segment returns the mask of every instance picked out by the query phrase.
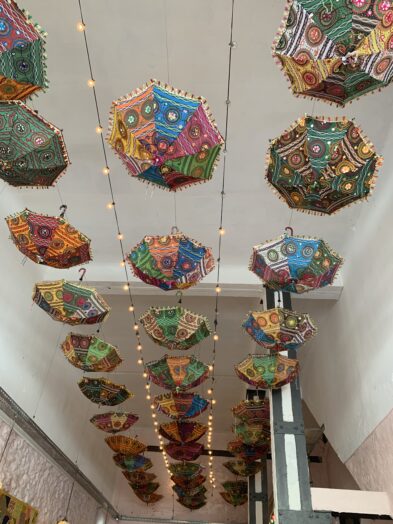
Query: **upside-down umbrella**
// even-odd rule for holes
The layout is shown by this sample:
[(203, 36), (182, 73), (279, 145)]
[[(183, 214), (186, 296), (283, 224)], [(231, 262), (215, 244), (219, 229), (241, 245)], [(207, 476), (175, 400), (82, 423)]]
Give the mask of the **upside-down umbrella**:
[[(69, 164), (69, 160), (62, 132), (20, 101), (0, 102), (0, 178), (12, 186), (19, 187), (32, 187), (47, 188), (53, 186)], [(0, 78), (0, 93), (1, 91), (1, 76)], [(0, 55), (0, 69), (1, 67), (1, 53)]]
[(152, 473), (147, 473), (143, 471), (136, 471), (132, 472), (128, 471), (122, 471), (123, 474), (126, 479), (129, 483), (131, 483), (136, 486), (137, 485), (139, 486), (146, 485), (152, 482), (156, 479), (156, 475)]
[(247, 462), (243, 460), (237, 460), (235, 461), (228, 461), (223, 464), (230, 472), (237, 476), (241, 476), (246, 477), (255, 475), (262, 470), (262, 464), (259, 462)]
[(162, 388), (178, 391), (184, 391), (196, 387), (207, 379), (209, 372), (208, 366), (191, 355), (192, 356), (181, 356), (177, 357), (165, 356), (159, 360), (146, 364), (146, 371), (150, 380)]
[(179, 420), (180, 419), (188, 419), (197, 417), (206, 410), (210, 403), (205, 399), (197, 394), (191, 393), (182, 393), (170, 392), (168, 393), (159, 395), (155, 397), (153, 402), (155, 409), (173, 419)]
[(391, 53), (393, 46), (393, 10), (391, 0), (356, 0), (329, 2), (317, 0), (293, 0), (289, 5), (282, 27), (273, 45), (273, 54), (283, 69), (291, 84), (294, 94), (321, 99), (342, 106), (364, 94), (388, 85), (392, 81)]
[(251, 355), (235, 366), (235, 371), (239, 378), (245, 382), (257, 388), (264, 389), (278, 389), (296, 379), (299, 372), (299, 362), (295, 359), (291, 359), (284, 356), (279, 353), (272, 355)]
[(220, 494), (226, 502), (234, 506), (235, 507), (245, 504), (248, 500), (248, 494), (246, 493), (238, 493), (220, 492)]
[(169, 465), (169, 469), (172, 475), (176, 477), (181, 477), (185, 479), (192, 479), (202, 474), (204, 467), (199, 464), (192, 463), (188, 462), (184, 463), (173, 463)]
[(197, 487), (202, 485), (206, 480), (206, 477), (202, 475), (198, 475), (192, 478), (189, 478), (181, 476), (174, 475), (170, 477), (172, 478), (171, 479), (174, 483), (182, 488), (186, 491)]
[(130, 456), (138, 455), (142, 453), (147, 449), (146, 445), (136, 439), (135, 439), (121, 435), (116, 435), (105, 438), (105, 441), (112, 451), (124, 455)]
[(5, 218), (11, 234), (11, 238), (19, 251), (36, 263), (56, 268), (63, 269), (72, 267), (80, 264), (89, 262), (91, 260), (90, 241), (87, 237), (70, 225), (62, 216), (58, 217), (53, 217), (35, 213), (26, 208), (24, 211)]
[(93, 335), (87, 335), (70, 333), (62, 344), (61, 348), (68, 361), (74, 366), (88, 372), (109, 372), (114, 370), (122, 361), (116, 347), (104, 341)]
[(270, 411), (269, 400), (266, 398), (259, 400), (244, 400), (232, 408), (232, 412), (235, 417), (244, 422), (251, 423), (262, 423), (270, 425)]
[(307, 116), (299, 119), (283, 134), (271, 142), (268, 155), (268, 163), (266, 178), (281, 198), (292, 208), (317, 214), (326, 214), (330, 215), (351, 204), (367, 198), (373, 190), (377, 176), (377, 172), (383, 161), (370, 142), (354, 122), (344, 117), (333, 121), (320, 117)]
[(169, 440), (180, 444), (185, 443), (195, 442), (201, 438), (206, 432), (208, 428), (205, 424), (203, 424), (196, 422), (178, 422), (176, 421), (159, 425), (159, 431), (160, 435)]
[(206, 102), (203, 98), (196, 98), (190, 94), (173, 88), (156, 80), (152, 81), (123, 98), (113, 102), (111, 120), (110, 124), (111, 128), (108, 140), (124, 164), (131, 176), (164, 189), (175, 191), (190, 185), (210, 180), (218, 159), (223, 140), (216, 126)]
[(253, 462), (262, 458), (265, 457), (270, 450), (270, 446), (268, 443), (259, 445), (250, 445), (243, 443), (243, 441), (239, 439), (234, 439), (228, 443), (227, 448), (229, 452), (233, 454), (236, 458), (241, 459), (246, 462)]
[(93, 378), (83, 377), (78, 384), (81, 391), (88, 399), (97, 404), (111, 406), (117, 405), (134, 396), (124, 385), (120, 385), (104, 378)]
[(138, 416), (132, 413), (128, 412), (106, 412), (108, 413), (97, 414), (92, 417), (90, 421), (96, 428), (109, 433), (115, 434), (129, 429), (139, 420)]
[(152, 504), (156, 503), (162, 499), (163, 497), (162, 495), (154, 493), (143, 493), (139, 491), (134, 490), (135, 493), (138, 498), (147, 504)]
[(233, 426), (233, 431), (236, 437), (244, 443), (244, 444), (252, 446), (253, 445), (258, 446), (270, 443), (270, 428), (268, 424), (251, 423), (242, 422)]
[(180, 306), (174, 307), (150, 307), (148, 311), (143, 314), (140, 321), (148, 334), (154, 342), (171, 350), (186, 350), (197, 344), (210, 335), (211, 333), (207, 318), (187, 310)]
[(312, 320), (308, 314), (299, 314), (294, 311), (281, 308), (275, 308), (263, 311), (252, 311), (248, 315), (242, 326), (257, 344), (271, 351), (283, 351), (293, 349), (297, 349), (306, 342), (313, 337), (316, 332), (316, 328)]
[(234, 481), (226, 481), (222, 483), (222, 485), (225, 491), (231, 494), (247, 494), (248, 492), (248, 482), (243, 480), (238, 480)]
[(261, 244), (254, 247), (249, 269), (262, 279), (270, 289), (285, 291), (295, 293), (302, 293), (332, 284), (336, 274), (343, 261), (339, 255), (330, 249), (324, 240), (283, 235), (276, 240)]
[(155, 286), (165, 291), (172, 290), (183, 290), (195, 285), (214, 269), (214, 260), (211, 249), (174, 230), (172, 234), (164, 236), (147, 236), (136, 246), (132, 250), (128, 258), (135, 276), (147, 284)]
[(191, 496), (184, 496), (180, 498), (180, 496), (177, 500), (178, 502), (189, 509), (194, 510), (200, 509), (202, 507), (206, 505), (206, 498), (204, 494), (197, 494), (199, 495)]
[(138, 483), (130, 482), (129, 483), (130, 487), (132, 488), (135, 493), (137, 493), (147, 495), (154, 493), (155, 493), (159, 487), (161, 485), (157, 482), (150, 482), (142, 485)]
[(204, 450), (203, 444), (192, 442), (179, 444), (173, 442), (165, 445), (164, 448), (165, 452), (172, 458), (179, 461), (195, 461), (200, 457)]
[(33, 299), (39, 307), (49, 314), (53, 319), (71, 325), (102, 323), (109, 313), (110, 309), (102, 297), (92, 288), (64, 280), (48, 281), (35, 284)]
[(153, 467), (151, 460), (141, 455), (131, 455), (115, 454), (113, 457), (115, 464), (124, 470), (129, 471), (127, 472), (146, 471)]
[(191, 497), (205, 494), (207, 491), (206, 487), (202, 485), (189, 489), (184, 489), (177, 485), (173, 485), (175, 486), (172, 486), (173, 491), (177, 494), (179, 498), (187, 497)]

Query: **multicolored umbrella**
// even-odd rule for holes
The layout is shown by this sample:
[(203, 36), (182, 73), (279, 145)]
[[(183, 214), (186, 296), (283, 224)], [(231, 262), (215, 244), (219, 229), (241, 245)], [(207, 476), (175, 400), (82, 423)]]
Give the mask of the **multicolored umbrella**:
[(123, 474), (128, 482), (138, 486), (147, 485), (152, 482), (156, 479), (156, 475), (152, 473), (148, 473), (141, 471), (136, 471), (132, 472), (128, 471), (122, 471)]
[(133, 490), (138, 498), (147, 504), (152, 504), (156, 503), (162, 499), (163, 497), (162, 495), (154, 493), (148, 494)]
[(223, 142), (206, 102), (203, 98), (196, 98), (188, 93), (173, 88), (156, 80), (151, 80), (148, 84), (113, 103), (108, 141), (123, 162), (131, 176), (164, 189), (174, 191), (198, 183), (205, 182), (211, 179)]
[(255, 341), (259, 345), (271, 351), (283, 351), (293, 349), (297, 349), (303, 344), (313, 337), (317, 330), (312, 320), (308, 314), (299, 314), (291, 310), (280, 308), (276, 308), (263, 311), (251, 311), (242, 326), (246, 331)]
[(42, 309), (50, 315), (53, 319), (70, 325), (91, 324), (99, 323), (103, 322), (109, 313), (110, 309), (102, 297), (97, 293), (95, 289), (79, 284), (75, 284), (65, 280), (36, 283), (33, 295), (33, 300)]
[(129, 455), (116, 454), (112, 457), (116, 465), (124, 470), (129, 471), (127, 472), (146, 471), (153, 467), (151, 460), (141, 455)]
[(202, 475), (198, 475), (194, 477), (190, 478), (176, 475), (172, 475), (171, 479), (174, 483), (182, 488), (186, 491), (202, 485), (206, 480), (206, 477)]
[(105, 441), (110, 448), (116, 453), (129, 456), (133, 456), (138, 455), (144, 452), (147, 448), (147, 446), (141, 442), (135, 439), (121, 435), (116, 435), (105, 438)]
[(100, 339), (93, 335), (86, 335), (70, 333), (60, 347), (67, 359), (73, 366), (88, 372), (109, 372), (114, 370), (122, 361), (116, 347)]
[(200, 509), (202, 507), (206, 505), (206, 499), (205, 495), (201, 494), (193, 496), (185, 496), (180, 498), (179, 497), (177, 501), (184, 506), (189, 509), (194, 510)]
[(244, 444), (252, 446), (258, 446), (270, 443), (270, 429), (269, 425), (262, 424), (258, 423), (248, 423), (242, 422), (233, 426), (233, 432)]
[[(47, 188), (53, 186), (70, 163), (61, 131), (40, 116), (20, 101), (10, 101), (8, 102), (0, 102), (0, 142), (2, 146), (0, 150), (0, 178), (12, 186), (19, 187), (32, 187)], [(0, 99), (2, 86), (0, 77)], [(0, 70), (2, 62), (0, 53)]]
[(240, 506), (244, 504), (248, 501), (248, 494), (229, 493), (227, 492), (220, 492), (220, 494), (226, 502), (230, 504), (235, 507)]
[(330, 215), (347, 206), (370, 196), (377, 178), (377, 171), (383, 162), (382, 157), (378, 156), (373, 146), (354, 122), (344, 117), (333, 121), (322, 117), (307, 116), (298, 120), (282, 135), (271, 142), (268, 157), (269, 157), (266, 178), (281, 198), (292, 208), (316, 214), (326, 214)]
[(132, 488), (135, 493), (143, 494), (145, 495), (149, 495), (156, 492), (160, 485), (158, 482), (150, 482), (146, 484), (141, 485), (138, 483), (129, 482), (130, 487)]
[(262, 464), (259, 462), (246, 462), (242, 460), (237, 460), (235, 461), (228, 461), (223, 464), (230, 472), (237, 476), (244, 476), (242, 477), (254, 476), (262, 470)]
[(174, 443), (166, 444), (164, 447), (165, 452), (172, 458), (175, 460), (188, 462), (197, 460), (201, 456), (204, 451), (204, 446), (201, 444), (193, 442), (188, 443), (181, 443), (183, 444)]
[(128, 257), (135, 276), (147, 284), (155, 286), (165, 291), (178, 289), (183, 290), (195, 285), (214, 269), (214, 260), (211, 249), (189, 238), (182, 233), (177, 232), (164, 236), (146, 236), (131, 252)]
[(172, 486), (173, 491), (177, 494), (179, 498), (192, 497), (200, 495), (204, 495), (207, 491), (206, 487), (202, 485), (186, 490), (177, 485), (173, 485), (175, 486)]
[(278, 353), (273, 355), (250, 355), (244, 360), (235, 366), (235, 371), (239, 378), (245, 382), (257, 388), (264, 389), (278, 389), (296, 379), (299, 373), (299, 362), (294, 359), (290, 359)]
[(393, 36), (393, 8), (391, 0), (357, 0), (329, 2), (318, 0), (292, 0), (288, 4), (285, 18), (273, 46), (273, 55), (283, 69), (290, 82), (294, 94), (320, 99), (342, 106), (364, 94), (388, 85), (392, 79), (391, 56)]
[(171, 350), (186, 350), (199, 343), (211, 334), (207, 318), (185, 309), (180, 306), (175, 307), (150, 307), (148, 311), (143, 314), (140, 321), (148, 334), (154, 342)]
[(150, 380), (160, 387), (167, 389), (174, 390), (178, 392), (187, 390), (195, 387), (201, 384), (208, 378), (209, 370), (207, 365), (196, 359), (193, 355), (187, 356), (172, 357), (167, 355), (159, 360), (146, 364), (146, 371)]
[(248, 482), (243, 480), (238, 480), (234, 481), (226, 481), (222, 483), (222, 485), (225, 491), (231, 494), (247, 494), (248, 492)]
[(269, 400), (267, 398), (259, 400), (244, 400), (232, 408), (232, 412), (235, 417), (244, 422), (251, 423), (262, 423), (266, 424), (270, 426), (270, 411)]
[(139, 420), (138, 416), (132, 413), (126, 412), (106, 412), (108, 413), (97, 414), (92, 417), (90, 421), (96, 428), (109, 433), (115, 434), (129, 429)]
[(197, 394), (191, 393), (181, 393), (169, 392), (171, 393), (162, 394), (155, 397), (153, 401), (155, 409), (173, 419), (179, 420), (180, 419), (188, 419), (197, 417), (206, 410), (209, 405), (208, 401)]
[(34, 262), (56, 268), (63, 269), (71, 267), (91, 261), (90, 240), (84, 235), (71, 226), (62, 216), (58, 217), (54, 217), (38, 214), (31, 211), (26, 208), (24, 211), (5, 218), (11, 234), (11, 238), (19, 251)]
[(196, 422), (179, 422), (175, 421), (170, 423), (160, 424), (159, 429), (159, 434), (165, 438), (171, 441), (181, 444), (195, 442), (201, 438), (206, 432), (208, 428), (205, 424), (203, 424)]
[(81, 391), (88, 399), (97, 404), (111, 406), (117, 405), (122, 403), (126, 400), (135, 396), (123, 385), (116, 384), (104, 378), (92, 378), (84, 377), (79, 381), (78, 385)]
[(269, 288), (294, 293), (302, 293), (332, 284), (336, 274), (343, 261), (339, 255), (331, 250), (324, 240), (284, 235), (274, 241), (254, 247), (249, 269), (262, 279)]
[(204, 467), (199, 464), (191, 463), (190, 462), (181, 464), (179, 463), (174, 463), (169, 465), (169, 469), (173, 476), (178, 477), (182, 477), (185, 479), (192, 479), (202, 474)]
[(229, 442), (227, 448), (229, 452), (233, 454), (236, 458), (241, 459), (247, 463), (256, 461), (266, 456), (266, 455), (270, 450), (270, 446), (268, 443), (260, 445), (250, 445), (244, 444), (242, 440), (236, 439)]

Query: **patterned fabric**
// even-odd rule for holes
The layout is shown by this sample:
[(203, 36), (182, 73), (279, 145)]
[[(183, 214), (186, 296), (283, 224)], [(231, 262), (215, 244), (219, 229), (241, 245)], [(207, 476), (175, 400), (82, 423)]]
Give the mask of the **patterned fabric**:
[(182, 477), (185, 479), (192, 479), (202, 474), (204, 468), (200, 464), (190, 463), (184, 463), (182, 464), (176, 463), (169, 465), (169, 469), (172, 474), (177, 477)]
[(62, 217), (53, 217), (37, 214), (27, 209), (12, 216), (7, 217), (6, 221), (11, 234), (11, 238), (20, 252), (36, 263), (45, 265), (56, 268), (63, 269), (89, 262), (91, 260), (90, 241), (87, 237), (75, 229)]
[(248, 463), (253, 462), (260, 459), (265, 456), (270, 450), (270, 444), (256, 445), (250, 445), (244, 444), (240, 439), (236, 439), (229, 442), (227, 448), (229, 452), (233, 454), (236, 458), (241, 459)]
[(149, 495), (155, 492), (159, 488), (160, 484), (157, 482), (150, 482), (146, 484), (141, 485), (138, 483), (129, 482), (130, 487), (132, 488), (135, 493), (143, 494), (145, 495)]
[(159, 360), (146, 364), (146, 371), (150, 380), (160, 387), (178, 392), (184, 391), (195, 387), (201, 384), (208, 378), (209, 372), (208, 366), (202, 362), (196, 359), (193, 355), (187, 356), (172, 357), (167, 355)]
[(297, 120), (285, 133), (271, 142), (269, 150), (269, 157), (266, 178), (278, 194), (291, 208), (316, 214), (326, 214), (330, 215), (351, 204), (368, 198), (373, 190), (377, 176), (377, 172), (384, 160), (375, 152), (374, 147), (354, 122), (343, 117), (332, 121), (323, 117), (306, 116)]
[(325, 0), (289, 0), (286, 17), (274, 45), (273, 54), (283, 69), (291, 84), (294, 94), (317, 98), (343, 106), (347, 103), (365, 94), (388, 85), (393, 78), (393, 6), (391, 0), (339, 0), (326, 2)]
[(239, 480), (235, 481), (225, 481), (222, 485), (226, 492), (230, 493), (231, 494), (247, 494), (248, 492), (248, 482), (243, 480)]
[(204, 451), (204, 447), (202, 444), (191, 442), (192, 443), (183, 444), (171, 443), (164, 446), (164, 449), (169, 456), (175, 460), (182, 461), (195, 461), (201, 456)]
[(262, 464), (259, 462), (253, 462), (249, 463), (242, 460), (235, 461), (228, 461), (223, 464), (230, 472), (237, 476), (244, 476), (242, 477), (254, 476), (262, 470)]
[(242, 422), (233, 426), (233, 431), (240, 441), (247, 445), (252, 445), (259, 446), (270, 443), (270, 424), (248, 423)]
[(147, 448), (147, 446), (141, 442), (135, 439), (121, 435), (116, 435), (105, 438), (105, 441), (110, 448), (116, 453), (133, 456), (138, 455), (144, 452)]
[(147, 473), (142, 471), (128, 472), (130, 471), (124, 471), (122, 472), (128, 482), (134, 486), (142, 486), (147, 485), (151, 483), (156, 479), (156, 475), (151, 473)]
[(238, 404), (232, 408), (232, 412), (235, 417), (244, 422), (251, 423), (265, 423), (270, 424), (270, 408), (268, 399), (263, 399), (261, 400), (246, 400), (242, 401)]
[(90, 421), (96, 428), (109, 433), (115, 434), (129, 429), (139, 420), (138, 416), (132, 413), (126, 412), (106, 412), (108, 413), (97, 414), (92, 417)]
[(211, 334), (207, 318), (185, 309), (180, 306), (175, 307), (152, 307), (141, 316), (140, 321), (147, 333), (154, 342), (171, 350), (186, 350), (199, 343)]
[(116, 347), (94, 336), (85, 335), (70, 333), (60, 347), (68, 360), (73, 366), (88, 372), (109, 372), (114, 370), (122, 361)]
[[(46, 188), (54, 185), (69, 164), (68, 156), (62, 132), (52, 124), (45, 120), (21, 102), (14, 101), (10, 102), (0, 102), (0, 144), (0, 178), (15, 187), (35, 187)], [(0, 33), (1, 31), (1, 15), (0, 11)], [(1, 92), (1, 79), (0, 75), (0, 94)]]
[(202, 475), (199, 475), (192, 478), (185, 478), (181, 476), (172, 475), (171, 479), (174, 483), (182, 488), (186, 491), (202, 485), (206, 480), (206, 477)]
[(249, 269), (262, 279), (269, 288), (294, 293), (302, 293), (332, 284), (338, 270), (343, 262), (342, 258), (336, 253), (322, 240), (284, 235), (277, 240), (262, 244), (254, 247)]
[(201, 485), (194, 488), (192, 488), (188, 490), (186, 490), (177, 485), (173, 485), (175, 486), (172, 486), (173, 491), (177, 494), (179, 498), (190, 497), (196, 496), (199, 495), (204, 495), (207, 491), (206, 487)]
[(162, 495), (154, 493), (149, 494), (140, 492), (141, 491), (134, 490), (134, 492), (138, 498), (147, 504), (152, 504), (156, 503), (162, 499), (163, 497)]
[(128, 471), (128, 472), (145, 471), (153, 467), (151, 460), (141, 455), (129, 455), (131, 456), (120, 454), (115, 454), (113, 457), (115, 464), (122, 469)]
[(196, 422), (172, 422), (159, 425), (159, 431), (160, 435), (169, 440), (180, 444), (185, 443), (195, 442), (201, 438), (206, 432), (208, 428), (206, 425)]
[(0, 0), (0, 100), (20, 100), (28, 98), (34, 93), (47, 87), (45, 59), (45, 40), (46, 34), (39, 25), (34, 23), (26, 12), (18, 7), (14, 0)]
[(211, 249), (206, 247), (199, 243), (190, 239), (181, 233), (164, 236), (146, 236), (131, 252), (128, 257), (135, 276), (147, 284), (155, 286), (165, 291), (178, 289), (183, 290), (195, 285), (214, 269), (214, 260)]
[(218, 162), (223, 140), (215, 124), (205, 100), (197, 98), (152, 80), (149, 84), (125, 97), (113, 102), (108, 141), (124, 164), (131, 176), (164, 189), (175, 191), (194, 184), (209, 181)]
[(235, 507), (240, 506), (244, 504), (248, 501), (248, 494), (232, 493), (224, 492), (220, 492), (220, 494), (226, 502), (234, 506)]
[(199, 495), (191, 496), (184, 496), (176, 500), (182, 505), (189, 509), (194, 510), (199, 509), (204, 506), (206, 505), (206, 498), (204, 494), (197, 494)]
[(209, 405), (208, 401), (197, 394), (191, 393), (177, 393), (172, 392), (160, 395), (155, 397), (153, 402), (156, 410), (173, 419), (184, 419), (197, 417), (206, 410)]
[(36, 283), (32, 300), (55, 320), (63, 323), (72, 325), (89, 324), (94, 324), (103, 322), (109, 313), (110, 309), (102, 297), (94, 289), (64, 280)]
[(88, 399), (97, 404), (109, 406), (117, 405), (134, 396), (124, 385), (119, 385), (103, 378), (96, 379), (84, 377), (79, 381), (78, 385), (81, 391)]
[(1, 489), (0, 490), (0, 523), (3, 524), (36, 524), (38, 517), (38, 510), (37, 510), (28, 504), (20, 500)]
[(245, 382), (257, 388), (264, 389), (278, 389), (285, 385), (295, 380), (299, 373), (299, 362), (294, 359), (290, 359), (278, 353), (274, 355), (250, 355), (240, 363), (235, 366), (235, 371), (239, 378)]
[(242, 326), (246, 331), (255, 341), (259, 345), (271, 351), (283, 351), (293, 349), (297, 349), (316, 334), (316, 327), (308, 314), (299, 314), (291, 310), (280, 308), (275, 308), (264, 311), (251, 311)]

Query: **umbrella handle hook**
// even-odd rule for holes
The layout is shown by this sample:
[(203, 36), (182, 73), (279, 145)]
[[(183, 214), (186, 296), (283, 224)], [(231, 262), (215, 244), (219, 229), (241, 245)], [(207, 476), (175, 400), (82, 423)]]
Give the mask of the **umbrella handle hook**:
[(174, 235), (179, 233), (179, 230), (177, 226), (173, 226), (171, 229), (171, 234)]
[(183, 294), (181, 291), (177, 291), (176, 294), (177, 299), (178, 297), (178, 304), (182, 304), (182, 300)]
[(82, 282), (85, 276), (87, 270), (85, 269), (87, 268), (80, 268), (79, 271), (79, 273), (81, 273), (80, 279), (78, 280)]
[(288, 226), (286, 228), (285, 226), (285, 231), (289, 232), (287, 231), (289, 231), (292, 237), (294, 235), (294, 231), (292, 227)]
[(66, 211), (68, 207), (68, 206), (64, 204), (62, 205), (61, 205), (59, 209), (61, 210), (60, 217), (60, 218), (64, 218)]

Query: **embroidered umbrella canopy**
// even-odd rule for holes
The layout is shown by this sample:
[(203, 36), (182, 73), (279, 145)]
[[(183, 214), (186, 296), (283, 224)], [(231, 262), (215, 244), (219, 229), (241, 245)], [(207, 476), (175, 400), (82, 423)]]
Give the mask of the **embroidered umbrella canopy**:
[(214, 269), (214, 260), (211, 249), (189, 238), (182, 233), (175, 232), (176, 227), (170, 235), (162, 236), (146, 236), (131, 252), (128, 257), (135, 276), (147, 284), (155, 286), (165, 291), (178, 289), (183, 290), (195, 285)]
[(114, 370), (122, 361), (116, 347), (100, 339), (93, 335), (86, 335), (70, 333), (60, 347), (68, 360), (73, 366), (88, 372), (109, 372)]
[(171, 443), (164, 446), (164, 450), (169, 456), (175, 460), (182, 461), (194, 461), (198, 459), (202, 454), (204, 450), (204, 446), (201, 444), (193, 442), (188, 443), (184, 443), (180, 444), (175, 443)]
[(181, 504), (189, 509), (194, 510), (200, 509), (202, 507), (206, 505), (206, 498), (204, 494), (197, 494), (199, 495), (191, 496), (184, 496), (178, 499), (177, 501)]
[(202, 485), (206, 480), (206, 477), (202, 475), (198, 475), (192, 478), (190, 478), (179, 476), (174, 475), (170, 477), (172, 478), (171, 479), (174, 483), (182, 488), (186, 491)]
[(131, 455), (115, 454), (113, 457), (115, 464), (124, 470), (129, 471), (127, 472), (146, 471), (153, 467), (151, 460), (141, 455)]
[(128, 412), (106, 412), (108, 413), (97, 414), (92, 417), (90, 421), (96, 428), (109, 433), (115, 434), (129, 429), (139, 420), (138, 416), (132, 413)]
[(155, 397), (153, 402), (156, 410), (164, 414), (173, 419), (179, 420), (180, 419), (188, 419), (197, 417), (206, 410), (209, 405), (208, 401), (197, 394), (191, 393), (181, 393), (169, 392), (171, 393), (162, 394)]
[(245, 382), (257, 388), (264, 389), (278, 389), (296, 379), (299, 372), (299, 362), (294, 359), (290, 359), (278, 353), (273, 355), (250, 355), (244, 360), (235, 366), (235, 371), (239, 378)]
[(165, 356), (159, 360), (146, 364), (146, 371), (150, 380), (162, 388), (178, 391), (184, 391), (195, 387), (202, 383), (207, 379), (209, 372), (208, 366), (202, 362), (198, 360), (193, 356), (181, 356), (177, 357)]
[(179, 464), (181, 463), (174, 463), (169, 465), (169, 469), (173, 476), (177, 477), (181, 477), (184, 479), (192, 479), (202, 474), (204, 467), (199, 464), (193, 463), (191, 462)]
[(244, 504), (248, 501), (248, 495), (246, 492), (245, 494), (237, 493), (220, 492), (220, 494), (226, 502), (230, 504), (235, 507), (240, 506)]
[(146, 485), (152, 482), (156, 479), (156, 475), (152, 473), (148, 473), (141, 471), (136, 471), (132, 472), (126, 471), (122, 471), (123, 474), (129, 483), (133, 484), (135, 486), (139, 486)]
[(338, 270), (343, 262), (342, 258), (336, 253), (332, 251), (324, 240), (284, 235), (278, 239), (254, 247), (249, 269), (262, 279), (269, 288), (276, 290), (286, 291), (294, 293), (301, 293), (326, 286), (332, 283)]
[(282, 27), (273, 45), (273, 54), (283, 69), (291, 84), (294, 94), (321, 99), (342, 106), (364, 94), (388, 85), (392, 78), (391, 58), (393, 29), (393, 12), (391, 0), (344, 0), (326, 3), (320, 0), (292, 0), (289, 5)]
[(242, 326), (246, 331), (255, 341), (259, 345), (271, 351), (283, 351), (293, 349), (297, 349), (311, 338), (316, 332), (316, 327), (308, 314), (299, 314), (293, 311), (281, 308), (276, 308), (263, 311), (256, 311), (250, 312)]
[(262, 464), (259, 462), (248, 462), (241, 460), (237, 460), (235, 461), (228, 461), (223, 464), (230, 472), (237, 476), (241, 476), (246, 477), (255, 475), (262, 470)]
[(108, 140), (124, 164), (131, 176), (164, 189), (174, 191), (198, 183), (210, 180), (218, 159), (223, 140), (216, 126), (206, 102), (203, 98), (196, 98), (189, 94), (162, 84), (156, 80), (152, 81), (123, 98), (116, 101), (112, 104), (111, 129)]
[(177, 494), (179, 498), (187, 497), (191, 497), (199, 495), (204, 495), (207, 491), (206, 487), (202, 485), (201, 485), (187, 490), (177, 485), (173, 485), (175, 486), (172, 486), (173, 491)]
[(260, 459), (265, 456), (270, 450), (270, 446), (268, 443), (260, 445), (246, 445), (241, 439), (236, 439), (229, 442), (227, 448), (229, 452), (233, 454), (236, 458), (241, 459), (246, 462), (253, 462)]
[[(66, 148), (61, 131), (41, 117), (35, 112), (19, 101), (0, 102), (0, 142), (2, 146), (0, 150), (0, 178), (9, 184), (16, 187), (33, 187), (46, 188), (54, 185), (70, 163), (68, 157)], [(0, 99), (2, 85), (0, 76)], [(2, 63), (0, 57), (0, 68)]]
[(185, 309), (180, 306), (175, 307), (151, 307), (140, 319), (141, 323), (154, 342), (171, 350), (186, 350), (197, 344), (210, 335), (211, 331), (206, 317), (197, 314)]
[(225, 491), (231, 494), (247, 494), (248, 492), (248, 482), (243, 480), (238, 480), (234, 481), (226, 481), (222, 483), (222, 485)]
[(116, 435), (105, 438), (105, 441), (110, 448), (116, 453), (117, 453), (129, 456), (133, 456), (138, 455), (144, 452), (147, 448), (147, 446), (141, 442), (135, 439), (121, 435)]
[(160, 485), (158, 482), (151, 482), (142, 485), (138, 483), (129, 482), (130, 487), (132, 488), (135, 493), (137, 493), (147, 495), (154, 493), (156, 492)]
[(264, 399), (260, 400), (244, 400), (232, 408), (232, 412), (235, 417), (244, 422), (251, 423), (261, 423), (266, 424), (270, 427), (270, 408), (268, 399)]
[(256, 446), (266, 444), (270, 442), (270, 429), (269, 424), (254, 423), (248, 423), (242, 422), (233, 426), (233, 431), (236, 436), (245, 444), (250, 446), (254, 445)]
[(117, 405), (134, 396), (124, 385), (116, 384), (104, 378), (91, 378), (83, 377), (78, 384), (81, 391), (88, 399), (97, 404), (111, 406)]
[(147, 504), (152, 504), (156, 503), (162, 499), (163, 497), (162, 495), (154, 493), (148, 494), (150, 493), (143, 493), (139, 491), (134, 490), (135, 493), (138, 498)]
[(201, 438), (206, 432), (208, 428), (206, 425), (196, 422), (179, 422), (175, 422), (167, 423), (159, 425), (159, 431), (160, 435), (169, 440), (181, 444), (195, 442)]
[(60, 280), (56, 281), (36, 283), (34, 290), (33, 299), (39, 307), (49, 314), (53, 319), (70, 325), (91, 324), (99, 323), (103, 322), (109, 313), (110, 309), (102, 297), (97, 293), (95, 289), (79, 284), (75, 284), (65, 280)]

